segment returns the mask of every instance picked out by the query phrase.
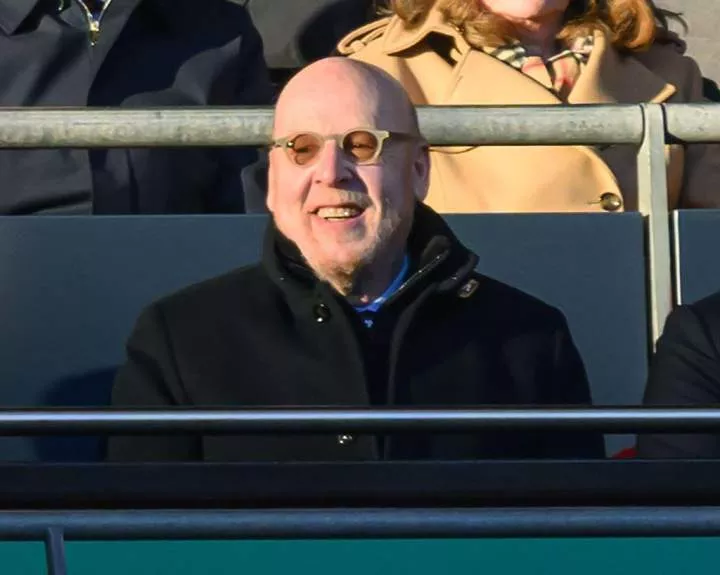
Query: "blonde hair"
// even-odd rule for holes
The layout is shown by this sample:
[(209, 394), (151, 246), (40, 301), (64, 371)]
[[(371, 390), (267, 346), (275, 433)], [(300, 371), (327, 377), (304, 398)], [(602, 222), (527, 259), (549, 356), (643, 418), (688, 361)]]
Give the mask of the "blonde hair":
[[(687, 26), (679, 14), (657, 8), (651, 0), (570, 0), (563, 26), (557, 39), (567, 41), (591, 34), (598, 29), (607, 33), (614, 47), (622, 51), (639, 51), (649, 48), (655, 41), (668, 41), (672, 34), (668, 28), (670, 19), (677, 20), (685, 30)], [(390, 0), (390, 8), (411, 28), (422, 23), (434, 6), (444, 15), (447, 22), (461, 30), (469, 44), (476, 48), (503, 44), (516, 39), (512, 24), (501, 17), (482, 9), (478, 0)]]

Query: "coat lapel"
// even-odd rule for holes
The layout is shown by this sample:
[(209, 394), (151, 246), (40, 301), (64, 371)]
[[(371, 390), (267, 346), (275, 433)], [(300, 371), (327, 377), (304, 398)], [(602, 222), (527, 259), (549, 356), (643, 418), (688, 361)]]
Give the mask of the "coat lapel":
[(488, 54), (477, 50), (469, 50), (455, 68), (449, 82), (443, 103), (450, 105), (471, 104), (490, 106), (517, 105), (555, 105), (563, 103), (556, 95), (540, 83)]
[[(470, 47), (459, 30), (446, 24), (440, 10), (431, 10), (425, 21), (417, 28), (407, 29), (397, 16), (389, 20), (384, 35), (382, 49), (386, 55), (403, 57), (411, 73), (416, 64), (420, 69), (415, 76), (421, 78), (427, 75), (428, 62), (423, 50), (413, 50), (433, 33), (452, 38), (454, 47), (449, 56), (456, 65), (449, 64), (438, 55), (433, 70), (434, 83), (441, 83), (445, 67), (445, 88), (438, 104), (517, 105), (550, 105), (563, 103), (543, 85), (519, 71), (489, 55)], [(606, 35), (599, 31), (595, 33), (595, 44), (589, 60), (568, 99), (569, 104), (659, 103), (668, 100), (676, 91), (676, 87), (648, 68), (635, 58), (621, 55), (612, 47)]]

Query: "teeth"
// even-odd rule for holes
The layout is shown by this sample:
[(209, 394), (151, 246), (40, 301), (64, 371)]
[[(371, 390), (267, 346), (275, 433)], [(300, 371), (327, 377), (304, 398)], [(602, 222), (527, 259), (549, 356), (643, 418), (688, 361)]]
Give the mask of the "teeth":
[(361, 210), (355, 207), (324, 207), (317, 210), (317, 215), (325, 219), (339, 219), (352, 218), (358, 216), (361, 212)]

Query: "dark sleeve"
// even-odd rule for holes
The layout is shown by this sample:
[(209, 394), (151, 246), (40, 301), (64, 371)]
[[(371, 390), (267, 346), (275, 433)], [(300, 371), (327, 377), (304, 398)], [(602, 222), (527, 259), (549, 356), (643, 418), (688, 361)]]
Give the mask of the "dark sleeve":
[[(656, 354), (652, 361), (644, 399), (644, 405), (674, 407), (691, 405), (704, 406), (720, 403), (720, 357), (706, 326), (696, 312), (690, 307), (680, 307), (673, 311), (666, 322), (663, 334), (658, 342)], [(720, 435), (700, 434), (672, 435), (658, 434), (640, 436), (638, 442), (638, 456), (646, 458), (667, 458), (720, 457)]]
[[(145, 310), (138, 320), (127, 344), (127, 360), (116, 375), (112, 395), (112, 406), (119, 408), (172, 407), (190, 404), (181, 384), (161, 310), (155, 305)], [(107, 459), (113, 461), (163, 461), (196, 460), (201, 458), (199, 439), (180, 435), (169, 436), (139, 435), (133, 436), (112, 437), (108, 440)]]
[[(590, 406), (592, 402), (590, 387), (582, 359), (574, 343), (565, 319), (562, 315), (552, 337), (552, 361), (551, 380), (549, 385), (550, 393), (545, 399), (545, 404), (560, 406)], [(543, 434), (543, 456), (550, 458), (605, 458), (604, 438), (602, 433), (577, 431), (554, 432)]]
[[(239, 52), (233, 65), (239, 68), (238, 82), (231, 106), (269, 106), (273, 104), (273, 90), (263, 52), (263, 41), (247, 12), (244, 8), (241, 12), (244, 22)], [(206, 201), (208, 213), (241, 213), (245, 211), (243, 185), (241, 176), (243, 169), (258, 160), (258, 149), (249, 147), (219, 148), (216, 155), (219, 165), (219, 176), (216, 185), (209, 191)]]

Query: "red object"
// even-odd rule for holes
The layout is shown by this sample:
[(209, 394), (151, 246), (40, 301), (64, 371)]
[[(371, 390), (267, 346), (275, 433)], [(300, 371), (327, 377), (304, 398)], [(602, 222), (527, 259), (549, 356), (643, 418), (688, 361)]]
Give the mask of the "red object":
[(636, 448), (632, 447), (631, 448), (627, 448), (620, 451), (611, 456), (612, 459), (632, 459), (637, 457), (637, 452)]

